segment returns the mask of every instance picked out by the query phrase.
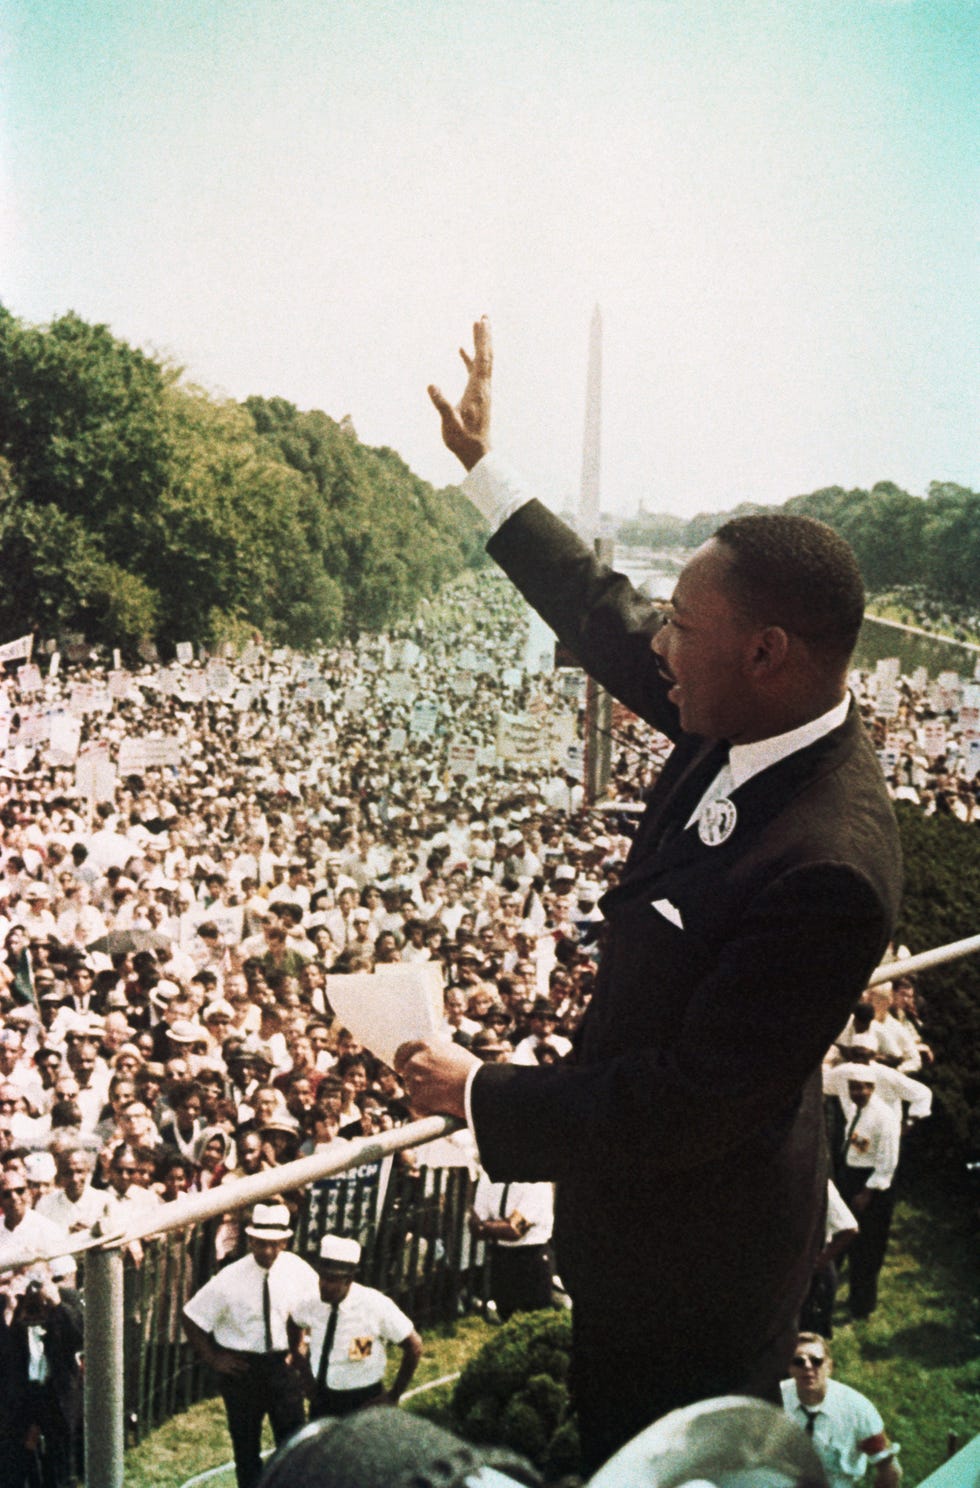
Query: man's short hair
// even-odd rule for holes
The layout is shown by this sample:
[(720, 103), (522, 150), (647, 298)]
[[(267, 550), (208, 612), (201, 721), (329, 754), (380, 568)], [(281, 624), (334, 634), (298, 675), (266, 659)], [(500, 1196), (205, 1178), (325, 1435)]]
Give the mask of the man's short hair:
[(796, 1348), (798, 1349), (801, 1344), (806, 1344), (811, 1345), (818, 1344), (822, 1346), (825, 1357), (830, 1362), (832, 1358), (830, 1344), (824, 1336), (816, 1332), (806, 1331), (801, 1331), (797, 1337)]
[(729, 550), (733, 560), (730, 572), (731, 597), (744, 614), (757, 623), (777, 625), (806, 642), (812, 652), (829, 664), (845, 664), (854, 650), (864, 611), (864, 586), (854, 553), (847, 541), (825, 523), (800, 514), (773, 512), (737, 517), (723, 524), (713, 536)]

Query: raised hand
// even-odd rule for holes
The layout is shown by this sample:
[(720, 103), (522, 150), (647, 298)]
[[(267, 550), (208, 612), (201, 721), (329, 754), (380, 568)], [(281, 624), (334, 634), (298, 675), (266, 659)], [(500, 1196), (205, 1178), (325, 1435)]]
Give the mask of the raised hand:
[(441, 418), (443, 440), (448, 449), (457, 456), (467, 470), (471, 470), (490, 448), (491, 380), (492, 372), (492, 342), (489, 321), (485, 315), (473, 326), (474, 352), (472, 357), (461, 347), (460, 354), (468, 373), (466, 387), (458, 405), (452, 406), (437, 386), (429, 385), (429, 395)]

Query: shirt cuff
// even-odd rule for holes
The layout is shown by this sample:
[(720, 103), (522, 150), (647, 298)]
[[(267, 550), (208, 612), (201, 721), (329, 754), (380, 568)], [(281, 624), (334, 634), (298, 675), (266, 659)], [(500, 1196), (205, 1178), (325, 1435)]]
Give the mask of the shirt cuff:
[(464, 1089), (464, 1111), (466, 1123), (475, 1143), (476, 1135), (472, 1113), (471, 1094), (473, 1082), (482, 1067), (482, 1064), (472, 1066), (468, 1072)]
[(512, 514), (531, 499), (524, 489), (521, 476), (493, 451), (487, 453), (467, 475), (460, 488), (489, 524), (494, 534)]

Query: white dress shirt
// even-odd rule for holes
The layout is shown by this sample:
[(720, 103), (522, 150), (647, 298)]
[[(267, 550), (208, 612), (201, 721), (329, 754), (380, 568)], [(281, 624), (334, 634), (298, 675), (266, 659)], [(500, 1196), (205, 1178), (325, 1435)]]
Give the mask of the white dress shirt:
[(250, 1254), (216, 1273), (185, 1305), (184, 1314), (212, 1337), (219, 1347), (237, 1351), (264, 1354), (266, 1350), (264, 1302), (264, 1282), (268, 1273), (271, 1310), (270, 1319), (273, 1353), (288, 1350), (287, 1318), (299, 1322), (298, 1309), (305, 1298), (318, 1297), (318, 1276), (313, 1267), (291, 1252), (281, 1252), (267, 1271)]
[[(338, 1304), (337, 1326), (327, 1366), (326, 1385), (329, 1390), (349, 1390), (366, 1388), (382, 1381), (386, 1371), (386, 1343), (402, 1344), (414, 1330), (412, 1322), (391, 1299), (375, 1289), (353, 1282), (346, 1298)], [(313, 1297), (307, 1296), (293, 1310), (293, 1321), (310, 1329), (310, 1365), (314, 1378), (318, 1378), (324, 1341), (332, 1304), (322, 1302), (317, 1289)]]

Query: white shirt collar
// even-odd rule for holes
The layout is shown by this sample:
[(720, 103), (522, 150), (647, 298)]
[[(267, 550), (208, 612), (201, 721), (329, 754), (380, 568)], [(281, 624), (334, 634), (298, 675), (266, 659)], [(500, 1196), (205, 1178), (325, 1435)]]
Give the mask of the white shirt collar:
[(731, 745), (729, 764), (733, 790), (739, 788), (755, 775), (815, 742), (843, 724), (846, 718), (850, 704), (849, 693), (841, 702), (824, 714), (788, 732), (743, 745)]

